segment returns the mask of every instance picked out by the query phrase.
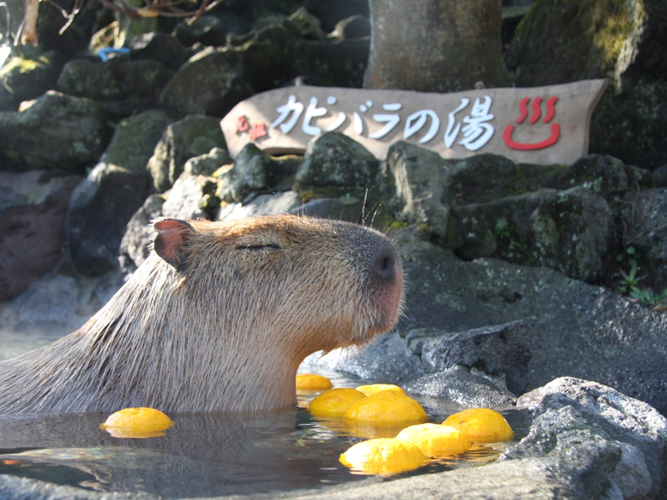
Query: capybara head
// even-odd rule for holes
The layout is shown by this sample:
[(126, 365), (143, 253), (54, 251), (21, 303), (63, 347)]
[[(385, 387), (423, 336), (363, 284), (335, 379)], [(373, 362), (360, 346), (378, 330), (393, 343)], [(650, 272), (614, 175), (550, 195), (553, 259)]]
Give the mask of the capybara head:
[(302, 360), (312, 352), (366, 342), (393, 326), (400, 312), (402, 299), (402, 273), (398, 254), (388, 239), (374, 230), (343, 222), (285, 215), (217, 222), (164, 219), (155, 222), (154, 251), (109, 303), (76, 332), (48, 346), (0, 364), (0, 413), (111, 411), (130, 406), (150, 406), (166, 411), (201, 411), (256, 410), (285, 407), (295, 402), (295, 373)]

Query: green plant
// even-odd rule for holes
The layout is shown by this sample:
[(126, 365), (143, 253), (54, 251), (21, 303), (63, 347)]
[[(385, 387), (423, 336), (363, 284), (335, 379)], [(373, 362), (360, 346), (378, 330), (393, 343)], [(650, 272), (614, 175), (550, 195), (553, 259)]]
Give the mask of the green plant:
[(634, 247), (629, 246), (625, 249), (625, 253), (617, 255), (617, 261), (622, 262), (627, 256), (630, 268), (628, 272), (620, 270), (622, 277), (619, 287), (619, 291), (633, 299), (645, 307), (652, 307), (659, 304), (667, 305), (667, 288), (660, 293), (656, 293), (651, 289), (647, 287), (640, 287), (639, 282), (644, 278), (637, 275), (639, 268), (637, 260), (634, 258), (636, 251)]

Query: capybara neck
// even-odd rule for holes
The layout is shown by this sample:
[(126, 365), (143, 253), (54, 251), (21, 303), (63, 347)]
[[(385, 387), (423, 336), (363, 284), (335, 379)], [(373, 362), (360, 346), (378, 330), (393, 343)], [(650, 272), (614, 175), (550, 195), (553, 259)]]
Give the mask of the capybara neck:
[(312, 352), (367, 342), (379, 333), (389, 330), (396, 322), (402, 303), (402, 272), (397, 252), (386, 238), (374, 230), (347, 223), (291, 216), (274, 216), (227, 222), (160, 220), (154, 224), (156, 232), (153, 252), (108, 304), (77, 331), (45, 347), (0, 363), (0, 414), (113, 411), (126, 407), (147, 406), (170, 412), (229, 411), (254, 411), (286, 407), (295, 404), (295, 375), (300, 362)]

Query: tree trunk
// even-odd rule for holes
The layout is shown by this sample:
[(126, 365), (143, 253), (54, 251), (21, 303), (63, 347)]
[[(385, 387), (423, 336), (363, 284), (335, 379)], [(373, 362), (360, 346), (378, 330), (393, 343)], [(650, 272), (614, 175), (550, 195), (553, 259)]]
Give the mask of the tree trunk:
[(370, 58), (364, 79), (364, 87), (378, 89), (395, 89), (440, 92), (450, 92), (474, 88), (476, 83), (482, 81), (486, 87), (497, 87), (508, 83), (502, 59), (501, 36), (501, 0), (369, 0), (372, 28)]

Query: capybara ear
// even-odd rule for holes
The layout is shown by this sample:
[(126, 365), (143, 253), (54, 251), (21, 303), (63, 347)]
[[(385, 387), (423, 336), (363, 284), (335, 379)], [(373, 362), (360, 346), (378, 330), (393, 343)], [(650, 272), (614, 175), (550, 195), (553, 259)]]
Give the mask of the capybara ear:
[(154, 250), (161, 258), (178, 270), (182, 270), (184, 265), (183, 252), (184, 242), (195, 232), (191, 225), (184, 221), (175, 219), (162, 219), (154, 222), (154, 228), (157, 232), (154, 241)]

